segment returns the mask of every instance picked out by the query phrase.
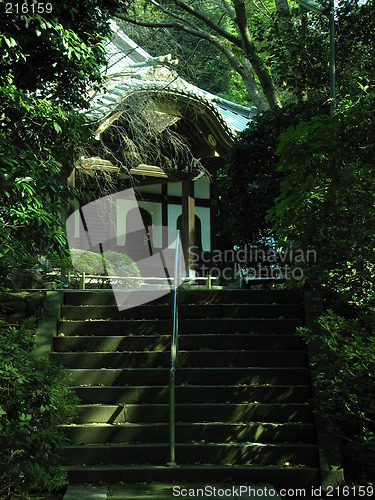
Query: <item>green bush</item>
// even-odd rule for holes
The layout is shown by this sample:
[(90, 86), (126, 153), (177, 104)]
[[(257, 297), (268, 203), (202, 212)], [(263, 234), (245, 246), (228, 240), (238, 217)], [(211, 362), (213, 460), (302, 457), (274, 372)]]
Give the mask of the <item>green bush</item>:
[(326, 421), (331, 432), (341, 440), (343, 451), (347, 461), (346, 476), (351, 475), (350, 479), (359, 482), (373, 479), (375, 475), (375, 310), (369, 310), (360, 312), (357, 318), (347, 319), (330, 310), (319, 319), (320, 332), (313, 333), (305, 328), (300, 331), (309, 342), (321, 347), (314, 356), (314, 384), (317, 390), (315, 403), (317, 411)]
[(126, 288), (140, 288), (141, 284), (141, 279), (131, 279), (134, 278), (140, 278), (141, 276), (139, 269), (135, 262), (129, 257), (126, 254), (113, 251), (108, 251), (104, 253), (104, 258), (108, 270), (108, 262), (113, 270), (113, 275), (122, 277), (127, 278), (125, 282)]
[[(107, 251), (103, 253), (103, 255), (88, 251), (77, 249), (72, 249), (71, 252), (72, 259), (74, 263), (74, 269), (79, 273), (85, 272), (88, 275), (118, 276), (125, 279), (121, 280), (122, 286), (129, 289), (140, 288), (141, 284), (141, 280), (139, 279), (141, 275), (137, 265), (130, 257), (123, 253), (112, 251)], [(106, 274), (102, 273), (106, 270)]]
[(76, 249), (72, 249), (71, 254), (74, 268), (77, 272), (81, 273), (85, 272), (86, 274), (99, 275), (103, 274), (103, 265), (102, 258), (101, 254), (94, 253), (94, 252)]
[(77, 401), (70, 389), (61, 384), (62, 371), (47, 360), (36, 361), (30, 356), (34, 343), (33, 331), (35, 320), (31, 319), (18, 326), (4, 326), (0, 331), (0, 468), (2, 472), (0, 479), (0, 498), (13, 498), (19, 494), (26, 494), (30, 491), (49, 491), (62, 486), (65, 482), (65, 477), (59, 466), (58, 457), (58, 447), (64, 443), (64, 436), (60, 424), (67, 423), (73, 418)]
[(320, 287), (340, 294), (346, 302), (365, 307), (375, 305), (375, 261), (374, 257), (375, 235), (373, 222), (375, 218), (375, 185), (374, 166), (375, 144), (373, 139), (375, 132), (374, 108), (375, 104), (375, 90), (368, 91), (356, 102), (342, 101), (335, 113), (328, 116), (318, 116), (289, 129), (281, 135), (278, 150), (280, 157), (278, 170), (285, 176), (281, 186), (281, 192), (268, 216), (269, 221), (273, 223), (273, 230), (279, 240), (279, 244), (287, 253), (299, 250), (306, 256), (309, 251), (316, 251), (316, 260), (305, 260), (296, 264), (303, 269), (304, 277), (312, 287)]
[(255, 117), (253, 122), (239, 135), (229, 153), (225, 166), (219, 170), (217, 177), (219, 197), (218, 208), (220, 215), (217, 221), (221, 242), (225, 248), (230, 248), (235, 244), (253, 244), (262, 245), (266, 239), (270, 237), (271, 224), (266, 220), (266, 214), (273, 205), (276, 197), (280, 195), (280, 182), (286, 175), (277, 170), (278, 158), (276, 154), (279, 135), (289, 127), (298, 124), (301, 120), (309, 120), (312, 116), (327, 113), (327, 107), (319, 102), (309, 102), (296, 105), (291, 104), (280, 109), (276, 108)]

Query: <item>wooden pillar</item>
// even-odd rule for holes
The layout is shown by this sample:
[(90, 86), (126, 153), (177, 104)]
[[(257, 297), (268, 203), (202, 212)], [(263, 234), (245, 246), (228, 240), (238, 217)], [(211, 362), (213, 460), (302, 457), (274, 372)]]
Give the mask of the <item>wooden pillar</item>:
[(109, 203), (107, 201), (108, 209), (108, 213), (104, 216), (104, 220), (108, 225), (108, 242), (103, 242), (103, 246), (105, 250), (107, 249), (116, 251), (118, 250), (117, 245), (117, 212), (118, 208), (117, 203), (117, 198), (118, 197), (114, 196)]
[(182, 181), (182, 243), (187, 273), (187, 276), (193, 276), (193, 265), (194, 259), (192, 254), (194, 250), (193, 248), (195, 244), (195, 210), (194, 187), (194, 182), (189, 178)]
[(216, 248), (216, 223), (217, 201), (216, 203), (217, 198), (216, 179), (216, 174), (210, 183), (210, 247), (211, 245), (210, 251), (213, 252)]
[(161, 187), (162, 191), (162, 202), (161, 200), (162, 208), (162, 248), (167, 248), (168, 246), (168, 191), (167, 183), (163, 183)]

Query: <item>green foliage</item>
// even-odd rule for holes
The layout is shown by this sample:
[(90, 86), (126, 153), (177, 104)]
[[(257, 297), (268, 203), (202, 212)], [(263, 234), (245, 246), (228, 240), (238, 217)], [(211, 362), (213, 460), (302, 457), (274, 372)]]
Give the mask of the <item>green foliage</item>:
[(361, 94), (363, 88), (374, 86), (375, 74), (375, 4), (373, 0), (364, 2), (360, 2), (356, 0), (341, 0), (338, 5), (337, 30), (337, 79), (339, 91), (342, 96), (356, 96)]
[(357, 319), (347, 319), (329, 311), (319, 319), (320, 331), (313, 334), (307, 329), (301, 330), (308, 342), (321, 347), (314, 358), (314, 381), (317, 391), (315, 402), (317, 410), (327, 423), (330, 431), (341, 440), (345, 455), (350, 458), (347, 479), (363, 482), (374, 479), (375, 469), (375, 310), (361, 311)]
[[(8, 84), (0, 88), (0, 106), (3, 112), (3, 121), (0, 127), (0, 219), (1, 223), (0, 236), (0, 249), (2, 280), (16, 267), (33, 267), (38, 256), (53, 249), (58, 249), (66, 242), (60, 219), (60, 211), (62, 206), (67, 203), (69, 196), (77, 195), (77, 191), (61, 184), (61, 160), (65, 163), (71, 161), (74, 147), (78, 147), (78, 141), (85, 136), (77, 131), (84, 121), (73, 112), (66, 112), (52, 104), (47, 100), (31, 96), (18, 89), (8, 77)], [(60, 132), (56, 131), (57, 125), (68, 141), (68, 146), (61, 143)]]
[[(128, 36), (154, 57), (170, 53), (174, 59), (178, 59), (179, 63), (176, 69), (179, 75), (191, 83), (210, 92), (227, 97), (237, 102), (244, 103), (247, 98), (246, 91), (241, 83), (237, 84), (239, 76), (233, 71), (223, 55), (215, 47), (205, 40), (199, 40), (192, 35), (182, 32), (176, 32), (170, 29), (155, 29), (132, 25), (119, 20), (118, 22)], [(240, 87), (242, 94), (237, 93)]]
[(375, 101), (375, 94), (367, 94), (356, 102), (343, 102), (335, 115), (315, 117), (307, 122), (301, 122), (296, 128), (291, 127), (281, 136), (278, 151), (280, 157), (279, 172), (285, 176), (281, 184), (281, 194), (268, 217), (273, 223), (281, 246), (285, 249), (315, 250), (317, 254), (317, 263), (304, 262), (305, 276), (311, 285), (327, 287), (340, 294), (351, 303), (365, 305), (374, 303), (375, 269), (374, 255), (375, 237), (373, 226), (375, 219), (375, 182), (373, 161), (375, 150), (373, 139), (375, 132), (375, 122), (373, 112)]
[[(283, 18), (270, 9), (270, 18), (258, 16), (253, 34), (275, 82), (280, 90), (284, 102), (328, 98), (330, 90), (329, 75), (329, 22), (325, 16), (313, 13), (295, 4), (289, 3), (290, 16)], [(339, 97), (359, 95), (360, 91), (359, 85), (372, 85), (375, 74), (374, 58), (375, 42), (375, 5), (373, 1), (363, 2), (356, 0), (341, 0), (335, 4), (336, 83)]]
[(103, 274), (103, 263), (102, 258), (100, 254), (88, 251), (77, 249), (71, 249), (71, 254), (74, 268), (77, 272), (81, 273), (85, 272), (86, 274), (97, 275)]
[[(141, 284), (141, 280), (139, 279), (141, 275), (137, 265), (130, 257), (123, 253), (112, 251), (107, 251), (103, 253), (103, 255), (89, 251), (77, 249), (71, 249), (71, 255), (75, 270), (79, 273), (85, 273), (88, 275), (100, 275), (117, 276), (122, 278), (122, 286), (131, 289), (140, 288)], [(104, 270), (106, 274), (102, 274)]]
[(17, 12), (16, 6), (20, 7), (24, 3), (31, 4), (32, 2), (17, 1), (12, 3), (11, 13), (5, 13), (6, 2), (0, 3), (0, 59), (1, 75), (11, 74), (16, 87), (20, 90), (31, 92), (42, 98), (46, 98), (55, 105), (66, 105), (70, 107), (72, 103), (82, 106), (86, 103), (85, 94), (89, 85), (100, 83), (100, 64), (105, 63), (102, 40), (109, 32), (107, 24), (109, 12), (103, 8), (106, 3), (109, 8), (116, 2), (105, 2), (101, 0), (65, 0), (61, 2), (52, 2), (52, 13), (36, 13), (32, 15), (23, 15)]
[(259, 22), (256, 36), (263, 45), (264, 57), (271, 69), (271, 73), (283, 96), (284, 102), (293, 101), (301, 102), (305, 100), (326, 98), (329, 94), (329, 83), (328, 52), (329, 48), (328, 21), (324, 16), (310, 13), (294, 4), (290, 9), (290, 18), (282, 19), (274, 13), (272, 17), (273, 21), (267, 24)]
[(66, 187), (65, 181), (83, 144), (89, 145), (89, 129), (83, 115), (78, 115), (77, 108), (87, 106), (87, 88), (95, 88), (100, 82), (100, 66), (104, 61), (102, 41), (109, 31), (107, 24), (109, 12), (103, 10), (104, 2), (109, 9), (117, 3), (87, 0), (77, 1), (65, 0), (61, 2), (52, 2), (52, 13), (24, 15), (16, 11), (24, 2), (11, 2), (12, 13), (5, 13), (6, 2), (0, 3), (0, 230), (0, 286), (4, 287), (4, 280), (14, 268), (32, 268), (41, 254), (60, 251), (66, 243), (60, 217), (62, 206), (66, 206), (69, 197), (79, 197), (78, 190)]
[(18, 326), (3, 327), (0, 332), (0, 467), (2, 471), (0, 482), (0, 498), (14, 498), (15, 493), (21, 494), (31, 490), (48, 491), (63, 485), (66, 479), (59, 466), (58, 457), (58, 447), (64, 443), (64, 435), (59, 425), (71, 421), (75, 412), (76, 398), (68, 388), (63, 386), (60, 380), (62, 375), (61, 370), (46, 360), (36, 361), (30, 355), (34, 342), (33, 332), (36, 320), (31, 319)]
[(140, 278), (141, 276), (139, 269), (136, 263), (129, 257), (123, 253), (112, 251), (105, 251), (104, 254), (104, 258), (107, 266), (109, 262), (113, 270), (113, 274), (122, 277), (126, 278), (125, 284), (127, 288), (140, 288), (141, 284), (141, 280), (131, 278)]
[(274, 109), (256, 117), (255, 121), (243, 132), (239, 136), (232, 149), (225, 167), (218, 172), (219, 205), (221, 228), (221, 236), (225, 242), (229, 241), (233, 244), (259, 244), (266, 238), (270, 236), (270, 223), (265, 219), (267, 212), (273, 205), (275, 199), (280, 193), (280, 182), (285, 173), (277, 171), (278, 158), (276, 152), (279, 134), (289, 127), (309, 118), (315, 114), (327, 112), (327, 108), (318, 103), (305, 103), (300, 105), (293, 105), (285, 106), (282, 110)]

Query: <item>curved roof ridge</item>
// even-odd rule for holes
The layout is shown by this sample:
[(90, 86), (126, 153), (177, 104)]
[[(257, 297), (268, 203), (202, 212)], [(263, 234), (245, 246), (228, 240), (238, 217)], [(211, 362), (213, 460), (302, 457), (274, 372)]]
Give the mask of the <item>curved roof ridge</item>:
[(144, 87), (150, 91), (153, 87), (159, 91), (168, 88), (173, 89), (174, 93), (184, 93), (192, 98), (198, 96), (205, 105), (215, 111), (215, 114), (222, 125), (232, 136), (245, 128), (255, 113), (253, 109), (222, 98), (192, 84), (180, 77), (173, 67), (178, 61), (170, 61), (171, 57), (167, 56), (153, 57), (130, 38), (124, 32), (115, 21), (111, 19), (110, 26), (114, 36), (106, 45), (108, 63), (103, 72), (106, 80), (106, 88), (93, 96), (88, 115), (94, 119), (100, 121), (116, 108), (119, 102), (136, 87)]
[[(167, 85), (163, 85), (164, 82), (157, 82), (149, 83), (141, 81), (137, 83), (137, 84), (124, 89), (120, 94), (117, 94), (117, 99), (111, 100), (107, 96), (107, 103), (103, 103), (106, 110), (106, 112), (101, 115), (100, 121), (105, 122), (110, 116), (119, 111), (121, 111), (120, 107), (122, 103), (129, 99), (136, 94), (163, 95), (169, 95), (172, 97), (176, 97), (185, 98), (191, 102), (194, 101), (199, 104), (202, 108), (209, 110), (221, 126), (228, 139), (233, 140), (235, 135), (233, 131), (223, 117), (215, 103), (208, 100), (203, 96), (186, 89), (180, 89)], [(104, 106), (98, 106), (97, 110), (99, 111), (99, 109)], [(102, 99), (106, 100), (105, 94)]]

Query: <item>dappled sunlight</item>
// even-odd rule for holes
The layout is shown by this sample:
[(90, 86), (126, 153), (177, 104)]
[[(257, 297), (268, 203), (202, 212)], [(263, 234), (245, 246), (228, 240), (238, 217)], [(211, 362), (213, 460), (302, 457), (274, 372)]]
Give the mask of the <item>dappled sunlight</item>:
[[(293, 334), (292, 328), (299, 322), (299, 306), (242, 303), (222, 304), (216, 301), (222, 294), (203, 292), (204, 304), (191, 304), (194, 294), (180, 292), (182, 305), (179, 318), (179, 350), (175, 391), (175, 455), (179, 466), (263, 467), (286, 468), (315, 468), (317, 461), (314, 415), (310, 403), (311, 394), (305, 349), (302, 340)], [(61, 330), (67, 332), (71, 322), (71, 335), (58, 336), (61, 349), (53, 355), (72, 370), (72, 382), (82, 400), (76, 425), (65, 431), (73, 442), (67, 453), (77, 452), (77, 458), (70, 458), (74, 463), (131, 465), (164, 465), (169, 459), (169, 392), (168, 383), (170, 356), (170, 320), (161, 315), (161, 319), (150, 319), (157, 314), (157, 306), (147, 305), (127, 311), (115, 319), (114, 310), (104, 308), (94, 315), (96, 319), (83, 321), (79, 312), (68, 312), (76, 320), (68, 319), (61, 324)], [(234, 293), (234, 302), (249, 295)], [(104, 312), (112, 312), (110, 321), (102, 317)], [(87, 335), (75, 336), (82, 326)], [(264, 319), (258, 317), (269, 313), (272, 318)], [(104, 445), (111, 450), (99, 453)], [(68, 345), (74, 347), (73, 353), (67, 350)], [(87, 445), (89, 451), (80, 451)], [(225, 301), (231, 296), (225, 293)]]

